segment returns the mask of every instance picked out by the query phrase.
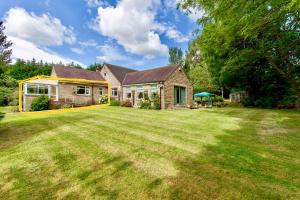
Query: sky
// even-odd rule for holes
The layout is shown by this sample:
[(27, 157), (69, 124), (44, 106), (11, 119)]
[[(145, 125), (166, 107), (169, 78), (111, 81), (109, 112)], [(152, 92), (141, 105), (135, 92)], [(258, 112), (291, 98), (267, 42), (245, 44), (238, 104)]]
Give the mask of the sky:
[(183, 11), (176, 9), (176, 3), (181, 0), (43, 0), (1, 0), (0, 5), (0, 17), (6, 28), (4, 32), (13, 43), (12, 49), (13, 51), (12, 57), (14, 61), (18, 58), (29, 60), (33, 58), (47, 62), (62, 63), (67, 64), (73, 62), (85, 67), (95, 63), (108, 63), (125, 66), (135, 69), (145, 69), (160, 66), (168, 65), (168, 47), (178, 47), (186, 51), (189, 42), (193, 37), (193, 31), (198, 27), (196, 20), (202, 13), (195, 11), (187, 16)]

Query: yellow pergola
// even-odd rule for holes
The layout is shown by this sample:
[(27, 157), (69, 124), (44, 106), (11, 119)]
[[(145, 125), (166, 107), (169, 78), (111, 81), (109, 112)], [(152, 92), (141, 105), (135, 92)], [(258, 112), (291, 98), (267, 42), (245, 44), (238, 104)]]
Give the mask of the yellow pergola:
[(110, 103), (110, 82), (106, 81), (92, 80), (81, 79), (71, 78), (60, 78), (53, 76), (36, 76), (27, 79), (21, 80), (19, 82), (19, 111), (22, 112), (23, 112), (23, 84), (33, 80), (41, 79), (48, 80), (55, 80), (60, 82), (77, 83), (98, 83), (107, 84), (108, 88), (107, 94), (108, 96), (108, 106)]

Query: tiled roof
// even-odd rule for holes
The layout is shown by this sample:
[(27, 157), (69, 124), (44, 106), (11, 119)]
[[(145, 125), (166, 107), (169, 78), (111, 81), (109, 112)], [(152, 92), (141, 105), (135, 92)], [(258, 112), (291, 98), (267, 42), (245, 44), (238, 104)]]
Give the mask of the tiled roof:
[(53, 70), (54, 68), (57, 77), (62, 78), (74, 78), (90, 80), (94, 80), (105, 81), (105, 80), (100, 73), (100, 72), (93, 71), (82, 69), (75, 68), (73, 67), (69, 67), (62, 65), (53, 65)]
[(176, 65), (168, 65), (168, 66), (157, 68), (147, 70), (139, 71), (128, 73), (125, 77), (123, 81), (123, 85), (137, 84), (142, 83), (146, 83), (157, 82), (166, 81), (169, 76), (174, 72), (176, 71), (176, 69), (180, 66)]
[(131, 69), (120, 66), (110, 64), (106, 64), (105, 62), (104, 66), (105, 64), (114, 75), (121, 84), (124, 79), (127, 73), (135, 72), (136, 70)]

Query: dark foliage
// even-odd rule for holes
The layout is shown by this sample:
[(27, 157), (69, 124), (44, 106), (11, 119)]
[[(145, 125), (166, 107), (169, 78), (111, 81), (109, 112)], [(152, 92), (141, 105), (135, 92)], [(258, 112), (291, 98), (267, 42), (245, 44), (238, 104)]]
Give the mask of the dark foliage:
[(49, 96), (41, 95), (43, 96), (39, 96), (34, 99), (33, 100), (31, 104), (30, 111), (37, 111), (48, 110), (50, 101), (48, 97)]

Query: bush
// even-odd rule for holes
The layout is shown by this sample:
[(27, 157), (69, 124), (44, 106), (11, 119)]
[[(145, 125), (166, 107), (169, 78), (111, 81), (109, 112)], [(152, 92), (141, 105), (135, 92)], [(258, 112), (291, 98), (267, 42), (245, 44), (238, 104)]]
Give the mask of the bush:
[(31, 104), (30, 110), (32, 111), (36, 111), (47, 110), (49, 108), (50, 100), (48, 97), (48, 96), (43, 95), (38, 97), (34, 98)]
[(215, 99), (216, 102), (224, 102), (224, 100), (222, 96), (216, 96)]
[(107, 104), (108, 102), (108, 97), (104, 95), (103, 94), (100, 98), (100, 103), (103, 104)]
[(130, 100), (125, 100), (127, 101), (122, 102), (121, 106), (124, 107), (132, 107), (132, 104)]
[(253, 99), (248, 97), (248, 98), (243, 99), (241, 102), (241, 104), (245, 107), (253, 107), (254, 105), (254, 100)]
[(112, 106), (120, 106), (120, 101), (115, 99), (111, 99), (110, 104)]
[(153, 93), (151, 97), (152, 103), (152, 105), (153, 109), (160, 110), (161, 108), (160, 96), (156, 93)]
[(254, 103), (254, 104), (256, 107), (265, 108), (271, 108), (276, 106), (276, 102), (274, 101), (272, 97), (264, 97), (257, 99)]
[(151, 105), (151, 101), (149, 100), (142, 99), (140, 102), (139, 108), (140, 107), (142, 109), (151, 109), (152, 107)]

